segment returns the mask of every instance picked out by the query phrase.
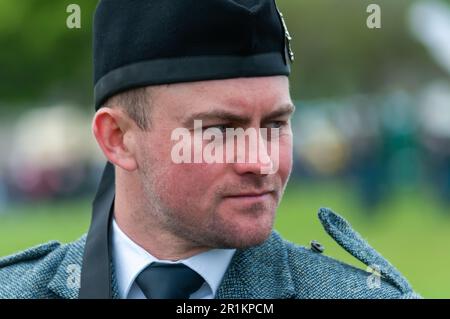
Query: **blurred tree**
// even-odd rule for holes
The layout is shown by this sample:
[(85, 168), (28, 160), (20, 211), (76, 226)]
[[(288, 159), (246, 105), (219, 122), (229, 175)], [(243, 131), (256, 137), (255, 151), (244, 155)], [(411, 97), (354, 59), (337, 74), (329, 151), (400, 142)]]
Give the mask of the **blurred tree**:
[[(338, 0), (292, 1), (279, 1), (280, 7), (284, 14), (293, 38), (293, 47), (296, 57), (291, 79), (293, 96), (305, 99), (329, 96), (339, 96), (357, 93), (370, 93), (402, 87), (413, 91), (418, 87), (437, 77), (445, 74), (429, 57), (427, 51), (410, 36), (407, 22), (409, 6), (414, 2), (410, 0), (379, 0), (375, 1), (365, 0)], [(382, 25), (381, 29), (370, 29), (365, 25), (368, 14), (365, 9), (372, 3), (380, 4)]]
[[(407, 27), (407, 13), (412, 0), (376, 0), (381, 7), (382, 29), (369, 29), (366, 25), (367, 14), (366, 7), (374, 1), (364, 0), (314, 0), (304, 1), (278, 0), (278, 4), (285, 17), (293, 39), (292, 43), (296, 58), (291, 79), (293, 97), (305, 99), (328, 96), (341, 96), (355, 93), (376, 92), (400, 87), (413, 90), (432, 79), (444, 75), (443, 71), (430, 59), (425, 48), (410, 37)], [(87, 0), (29, 0), (25, 1), (1, 0), (0, 5), (0, 91), (0, 111), (5, 102), (25, 105), (30, 102), (65, 99), (80, 103), (90, 109), (92, 105), (92, 19), (97, 1)], [(71, 2), (81, 6), (81, 29), (70, 29), (65, 25), (68, 14), (65, 9)]]
[(63, 0), (56, 1), (48, 0), (31, 0), (23, 1), (1, 0), (0, 5), (0, 56), (0, 101), (25, 102), (32, 100), (46, 98), (68, 99), (86, 103), (91, 101), (92, 82), (91, 69), (91, 40), (92, 16), (97, 1), (79, 0), (75, 2), (81, 6), (82, 29), (70, 29), (65, 25), (68, 14), (66, 10), (67, 6), (75, 1)]

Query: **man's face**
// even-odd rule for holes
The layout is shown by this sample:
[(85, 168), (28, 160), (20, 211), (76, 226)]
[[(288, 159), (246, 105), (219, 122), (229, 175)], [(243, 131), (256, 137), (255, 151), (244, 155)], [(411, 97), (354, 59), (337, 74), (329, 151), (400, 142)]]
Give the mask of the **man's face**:
[[(284, 76), (244, 78), (176, 84), (158, 88), (151, 97), (150, 130), (139, 133), (137, 159), (139, 181), (145, 194), (144, 199), (145, 210), (153, 222), (158, 222), (161, 228), (183, 239), (201, 246), (220, 248), (242, 248), (260, 244), (269, 236), (273, 226), (275, 213), (292, 169), (292, 135), (290, 120), (292, 102), (290, 98), (288, 78)], [(277, 170), (272, 174), (263, 173), (261, 162), (229, 163), (175, 163), (171, 155), (176, 141), (171, 140), (171, 133), (178, 128), (186, 128), (194, 136), (194, 120), (202, 120), (202, 127), (257, 129), (264, 128), (279, 128), (277, 144), (280, 151), (275, 155), (267, 153)], [(273, 143), (270, 139), (266, 139), (266, 145)], [(202, 141), (202, 146), (206, 145), (209, 141)], [(257, 142), (262, 142), (260, 135)]]

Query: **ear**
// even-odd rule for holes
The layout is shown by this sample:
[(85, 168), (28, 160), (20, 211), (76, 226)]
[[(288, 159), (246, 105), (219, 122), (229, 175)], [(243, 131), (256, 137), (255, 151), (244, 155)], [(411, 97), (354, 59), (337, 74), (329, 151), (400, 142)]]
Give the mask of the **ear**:
[(104, 154), (110, 162), (127, 171), (134, 171), (137, 167), (134, 150), (134, 141), (136, 125), (123, 110), (113, 108), (103, 107), (97, 111), (93, 120), (92, 127), (93, 133), (98, 143)]

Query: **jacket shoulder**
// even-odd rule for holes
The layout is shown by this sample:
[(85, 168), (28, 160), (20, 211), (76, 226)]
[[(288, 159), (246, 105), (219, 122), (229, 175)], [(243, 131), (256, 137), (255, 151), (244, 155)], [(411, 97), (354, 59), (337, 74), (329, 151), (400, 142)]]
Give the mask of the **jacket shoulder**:
[(36, 261), (47, 255), (54, 250), (61, 246), (61, 243), (54, 241), (49, 242), (45, 243), (35, 246), (14, 254), (0, 258), (0, 270), (4, 270), (7, 267), (13, 266), (17, 264)]
[(50, 281), (66, 251), (67, 245), (63, 245), (56, 241), (52, 241), (33, 247), (12, 255), (4, 257), (0, 259), (0, 298), (39, 298), (43, 296), (49, 281)]
[(374, 299), (421, 298), (418, 294), (414, 292), (410, 284), (402, 274), (363, 239), (358, 233), (351, 228), (350, 224), (341, 217), (328, 209), (322, 208), (319, 212), (319, 218), (326, 232), (342, 247), (353, 256), (368, 266), (371, 272), (360, 269), (323, 255), (320, 251), (303, 247), (284, 240), (284, 244), (286, 249), (292, 278), (299, 298), (365, 298)]

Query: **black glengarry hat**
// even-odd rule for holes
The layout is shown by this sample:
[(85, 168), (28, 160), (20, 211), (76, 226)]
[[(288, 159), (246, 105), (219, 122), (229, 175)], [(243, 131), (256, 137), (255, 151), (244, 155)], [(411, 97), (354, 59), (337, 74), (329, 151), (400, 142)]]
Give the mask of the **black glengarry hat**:
[(97, 109), (110, 97), (119, 92), (132, 88), (151, 85), (229, 78), (277, 75), (290, 75), (289, 60), (293, 58), (289, 46), (289, 35), (274, 0), (103, 0), (98, 4), (94, 21), (94, 81), (95, 105)]

